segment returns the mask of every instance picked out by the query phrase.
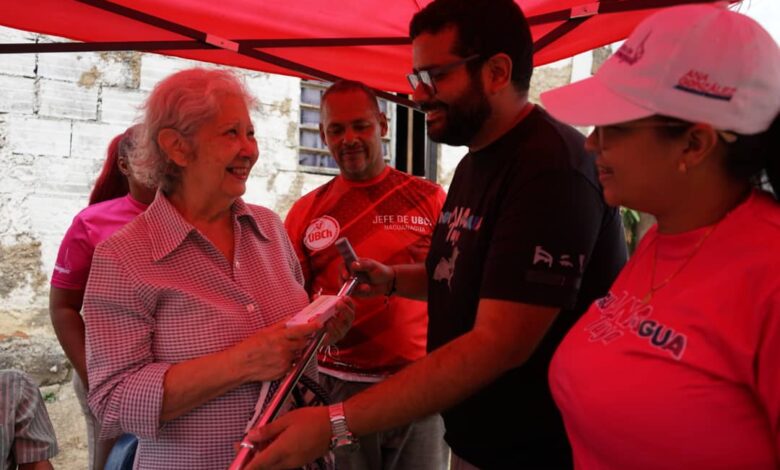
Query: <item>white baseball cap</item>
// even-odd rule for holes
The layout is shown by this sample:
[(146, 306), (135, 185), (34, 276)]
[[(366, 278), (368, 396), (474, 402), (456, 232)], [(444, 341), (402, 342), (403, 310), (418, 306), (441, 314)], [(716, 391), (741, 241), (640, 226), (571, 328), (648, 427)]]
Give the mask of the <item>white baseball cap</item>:
[(693, 122), (707, 123), (718, 129), (749, 135), (766, 131), (780, 111), (780, 49), (770, 35), (757, 23), (747, 16), (728, 10), (724, 3), (677, 6), (665, 9), (644, 20), (633, 32), (617, 52), (608, 59), (593, 77), (541, 94), (542, 103), (555, 118), (573, 125), (607, 125), (634, 120), (658, 114)]

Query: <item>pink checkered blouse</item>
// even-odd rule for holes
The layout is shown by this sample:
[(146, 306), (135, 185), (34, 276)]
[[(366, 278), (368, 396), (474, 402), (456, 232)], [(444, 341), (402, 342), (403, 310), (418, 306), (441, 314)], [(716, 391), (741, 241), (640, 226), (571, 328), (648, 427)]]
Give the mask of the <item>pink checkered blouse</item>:
[[(235, 454), (233, 445), (240, 441), (247, 421), (251, 418), (260, 390), (260, 383), (243, 385), (165, 424), (160, 424), (164, 376), (170, 365), (221, 351), (245, 339), (254, 332), (290, 316), (308, 304), (300, 266), (278, 216), (266, 208), (246, 204), (239, 198), (232, 207), (235, 242), (234, 261), (232, 265), (211, 243), (186, 221), (162, 194), (158, 193), (155, 200), (144, 213), (97, 247), (85, 295), (84, 310), (90, 406), (103, 423), (103, 438), (128, 432), (139, 436), (136, 469), (227, 469)], [(309, 375), (317, 377), (313, 368)]]

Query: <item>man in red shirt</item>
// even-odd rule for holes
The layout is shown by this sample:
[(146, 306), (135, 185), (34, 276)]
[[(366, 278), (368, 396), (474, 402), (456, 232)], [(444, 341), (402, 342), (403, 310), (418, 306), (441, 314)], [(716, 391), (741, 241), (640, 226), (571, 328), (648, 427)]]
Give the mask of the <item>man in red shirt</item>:
[[(360, 82), (340, 81), (330, 87), (322, 96), (320, 134), (340, 169), (340, 175), (301, 198), (290, 210), (285, 225), (300, 260), (309, 293), (336, 293), (340, 285), (339, 272), (342, 261), (333, 243), (340, 237), (348, 238), (358, 254), (390, 264), (408, 264), (422, 262), (427, 254), (434, 225), (446, 195), (438, 185), (396, 170), (384, 162), (381, 140), (388, 130), (387, 117), (380, 111), (374, 91)], [(356, 320), (345, 338), (319, 355), (320, 379), (334, 402), (340, 402), (389, 376), (426, 354), (427, 315), (426, 302), (394, 296), (388, 291), (386, 297), (356, 298)], [(441, 469), (447, 466), (448, 449), (443, 440), (443, 424), (439, 415), (432, 415), (409, 425), (361, 437), (359, 452), (336, 453), (339, 469)]]

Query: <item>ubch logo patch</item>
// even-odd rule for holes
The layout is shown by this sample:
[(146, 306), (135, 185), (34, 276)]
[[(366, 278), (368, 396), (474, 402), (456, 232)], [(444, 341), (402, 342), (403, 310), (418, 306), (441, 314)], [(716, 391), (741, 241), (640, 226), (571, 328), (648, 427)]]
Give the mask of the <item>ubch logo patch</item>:
[(339, 223), (333, 218), (329, 216), (323, 216), (312, 221), (307, 228), (304, 234), (304, 244), (310, 251), (318, 251), (328, 247), (338, 238), (340, 231)]

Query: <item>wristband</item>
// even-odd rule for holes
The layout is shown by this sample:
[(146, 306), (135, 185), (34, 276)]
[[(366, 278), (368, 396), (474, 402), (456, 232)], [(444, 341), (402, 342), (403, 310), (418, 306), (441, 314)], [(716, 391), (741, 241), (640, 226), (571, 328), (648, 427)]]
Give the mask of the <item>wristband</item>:
[(329, 405), (328, 409), (332, 435), (331, 437), (330, 450), (335, 451), (338, 449), (343, 449), (347, 451), (353, 451), (359, 449), (359, 442), (348, 428), (342, 402)]

